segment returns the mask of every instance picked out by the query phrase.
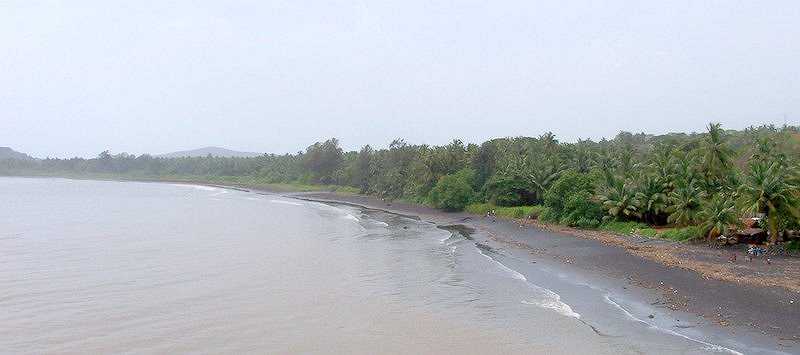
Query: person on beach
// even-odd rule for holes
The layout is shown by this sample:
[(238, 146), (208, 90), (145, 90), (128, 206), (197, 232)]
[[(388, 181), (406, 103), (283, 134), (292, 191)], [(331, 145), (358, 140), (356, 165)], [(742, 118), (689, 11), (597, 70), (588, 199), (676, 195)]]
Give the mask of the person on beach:
[(494, 209), (492, 210), (491, 211), (492, 221), (493, 223), (496, 222), (496, 213)]

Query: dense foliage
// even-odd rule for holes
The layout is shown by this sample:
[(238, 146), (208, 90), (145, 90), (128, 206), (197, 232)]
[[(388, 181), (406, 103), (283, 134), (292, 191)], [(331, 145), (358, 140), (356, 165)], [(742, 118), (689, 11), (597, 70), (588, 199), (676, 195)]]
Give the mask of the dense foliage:
[(483, 203), (487, 206), (513, 206), (543, 205), (540, 218), (574, 226), (593, 228), (603, 223), (626, 222), (684, 227), (674, 235), (674, 239), (686, 239), (690, 232), (712, 237), (725, 233), (739, 224), (743, 217), (763, 217), (763, 227), (769, 230), (773, 240), (784, 230), (798, 228), (800, 133), (797, 127), (765, 126), (738, 131), (726, 131), (718, 124), (709, 124), (707, 133), (674, 133), (658, 136), (623, 132), (610, 140), (581, 140), (575, 143), (559, 142), (550, 132), (537, 138), (521, 137), (495, 139), (476, 145), (455, 140), (444, 146), (412, 145), (398, 139), (382, 150), (365, 145), (360, 151), (344, 152), (336, 139), (315, 143), (297, 154), (267, 155), (250, 158), (161, 158), (148, 155), (112, 154), (106, 151), (91, 159), (0, 159), (0, 175), (76, 175), (99, 174), (137, 178), (168, 179), (178, 177), (234, 177), (241, 182), (327, 184), (347, 186), (388, 199), (402, 199), (425, 203), (449, 210), (461, 210), (471, 203)]

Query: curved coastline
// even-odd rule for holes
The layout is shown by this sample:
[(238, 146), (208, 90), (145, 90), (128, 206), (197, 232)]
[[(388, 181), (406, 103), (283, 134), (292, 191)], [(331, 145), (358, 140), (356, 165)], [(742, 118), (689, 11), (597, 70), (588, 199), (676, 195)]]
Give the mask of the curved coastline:
[[(513, 220), (499, 220), (493, 223), (469, 214), (444, 212), (423, 206), (400, 203), (388, 204), (371, 196), (343, 195), (327, 192), (306, 192), (302, 193), (279, 193), (284, 197), (320, 202), (346, 205), (418, 218), (436, 224), (440, 228), (459, 232), (466, 236), (500, 244), (506, 248), (524, 249), (531, 257), (530, 262), (548, 262), (552, 265), (589, 276), (615, 280), (620, 285), (612, 296), (621, 296), (653, 309), (653, 313), (670, 314), (677, 320), (693, 317), (698, 319), (697, 324), (690, 326), (674, 324), (671, 328), (646, 322), (647, 326), (660, 331), (666, 336), (676, 336), (701, 345), (708, 351), (730, 353), (794, 353), (800, 349), (800, 324), (795, 320), (800, 318), (800, 312), (796, 307), (777, 311), (752, 307), (753, 296), (773, 305), (780, 299), (789, 299), (796, 296), (784, 289), (768, 289), (705, 278), (689, 270), (667, 266), (626, 252), (620, 247), (561, 233), (548, 231), (529, 226), (522, 228)], [(711, 300), (715, 296), (725, 295), (725, 307)], [(723, 344), (705, 339), (704, 333), (715, 339), (730, 339)], [(739, 351), (736, 346), (743, 346), (750, 350)], [(690, 329), (692, 334), (687, 334), (681, 329)], [(631, 313), (623, 307), (621, 313)]]
[[(528, 226), (523, 228), (513, 221), (501, 220), (491, 223), (466, 213), (449, 213), (422, 206), (402, 203), (388, 204), (371, 196), (353, 195), (342, 195), (330, 192), (313, 192), (291, 193), (254, 188), (197, 182), (175, 181), (139, 181), (200, 185), (268, 195), (274, 195), (301, 200), (344, 205), (388, 213), (432, 223), (443, 229), (457, 232), (470, 239), (480, 235), (483, 240), (500, 244), (506, 247), (524, 250), (531, 255), (531, 262), (548, 260), (554, 265), (560, 265), (574, 272), (583, 272), (617, 280), (624, 285), (625, 297), (639, 299), (646, 305), (648, 298), (657, 300), (651, 304), (658, 306), (670, 303), (666, 294), (677, 290), (671, 283), (680, 285), (681, 294), (688, 300), (686, 309), (665, 308), (664, 313), (673, 312), (698, 315), (708, 321), (694, 328), (713, 334), (718, 338), (727, 336), (734, 339), (733, 343), (746, 345), (750, 353), (793, 353), (800, 349), (800, 324), (796, 321), (800, 316), (797, 307), (776, 312), (775, 307), (766, 309), (753, 309), (751, 302), (742, 302), (756, 296), (769, 296), (765, 302), (774, 302), (777, 298), (797, 296), (783, 290), (763, 290), (751, 286), (731, 285), (724, 281), (706, 279), (688, 270), (668, 267), (626, 252), (618, 247), (580, 238), (567, 234), (543, 230)], [(728, 300), (726, 314), (727, 324), (719, 324), (714, 317), (724, 315), (721, 307), (705, 298), (693, 298), (700, 294), (726, 294)], [(667, 333), (708, 345), (710, 351), (739, 352), (721, 345), (693, 338), (680, 332), (666, 329)], [(584, 253), (576, 260), (564, 255), (572, 252)], [(635, 269), (641, 266), (649, 272), (643, 273)], [(602, 257), (605, 262), (600, 264), (596, 257)]]

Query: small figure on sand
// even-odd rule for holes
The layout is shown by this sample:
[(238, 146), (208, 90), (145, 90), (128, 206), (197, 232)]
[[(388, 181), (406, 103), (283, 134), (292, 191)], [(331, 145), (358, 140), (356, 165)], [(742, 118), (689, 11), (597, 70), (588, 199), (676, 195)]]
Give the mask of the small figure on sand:
[[(767, 250), (766, 249), (755, 244), (749, 244), (747, 249), (749, 262), (752, 262), (754, 256), (757, 257), (761, 256), (766, 254)], [(767, 257), (765, 261), (767, 264), (771, 264), (771, 260)]]

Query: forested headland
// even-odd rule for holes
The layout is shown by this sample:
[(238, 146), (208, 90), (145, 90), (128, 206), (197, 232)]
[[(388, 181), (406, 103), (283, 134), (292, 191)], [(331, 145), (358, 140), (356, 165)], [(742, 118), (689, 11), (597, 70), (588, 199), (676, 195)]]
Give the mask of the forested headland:
[(760, 217), (761, 227), (769, 231), (771, 241), (775, 243), (784, 231), (800, 229), (800, 128), (791, 126), (778, 127), (770, 126), (752, 127), (741, 131), (725, 130), (718, 124), (711, 123), (703, 133), (653, 135), (622, 132), (612, 139), (560, 142), (551, 132), (535, 137), (498, 138), (479, 144), (464, 144), (460, 139), (443, 146), (413, 145), (398, 139), (381, 149), (365, 146), (358, 151), (343, 151), (336, 139), (314, 143), (303, 152), (281, 155), (268, 154), (247, 158), (196, 157), (192, 158), (166, 158), (104, 151), (95, 158), (47, 159), (0, 159), (0, 175), (114, 177), (138, 179), (225, 182), (253, 186), (276, 184), (335, 185), (351, 191), (426, 204), (449, 210), (468, 210), (479, 213), (489, 209), (512, 207), (517, 217), (533, 215), (543, 221), (583, 228), (596, 228), (608, 225), (670, 226), (671, 239), (713, 239), (741, 226), (744, 217)]

